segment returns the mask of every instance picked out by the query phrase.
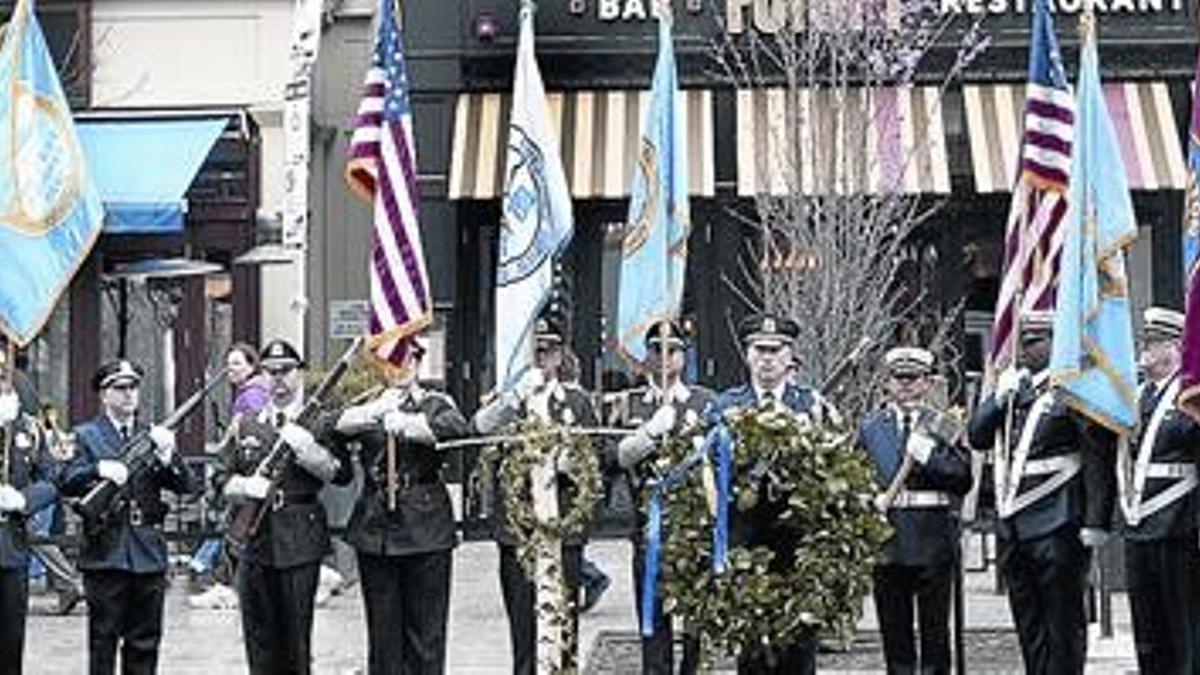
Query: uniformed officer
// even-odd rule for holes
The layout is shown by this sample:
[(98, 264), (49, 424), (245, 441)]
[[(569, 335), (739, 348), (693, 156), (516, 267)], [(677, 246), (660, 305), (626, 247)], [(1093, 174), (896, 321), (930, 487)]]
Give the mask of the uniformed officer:
[[(121, 649), (122, 673), (152, 673), (156, 671), (169, 555), (161, 526), (168, 509), (161, 497), (162, 490), (191, 495), (200, 485), (175, 449), (175, 434), (162, 426), (150, 426), (138, 413), (142, 369), (123, 358), (104, 364), (93, 378), (93, 387), (100, 394), (102, 413), (76, 428), (77, 453), (65, 468), (62, 489), (69, 496), (83, 496), (98, 480), (106, 479), (124, 487), (120, 505), (112, 515), (100, 521), (84, 521), (84, 542), (80, 557), (88, 609), (89, 670), (93, 675), (115, 672), (118, 643)], [(153, 444), (156, 461), (148, 468), (131, 473), (121, 454), (125, 442), (145, 431)]]
[(445, 456), (435, 443), (465, 436), (470, 428), (451, 397), (418, 384), (418, 365), (425, 351), (422, 345), (414, 343), (405, 362), (398, 367), (385, 367), (389, 386), (374, 400), (343, 410), (336, 423), (335, 448), (342, 466), (336, 481), (345, 485), (353, 479), (351, 447), (357, 443), (366, 478), (349, 520), (347, 539), (356, 550), (367, 620), (369, 658), (367, 671), (372, 674), (430, 675), (444, 672), (446, 639), (453, 550), (458, 540), (451, 503), (441, 472)]
[[(877, 499), (877, 505), (886, 515), (895, 532), (883, 551), (882, 561), (874, 570), (874, 599), (889, 673), (902, 674), (916, 673), (949, 674), (951, 661), (949, 615), (953, 579), (958, 567), (960, 529), (954, 503), (972, 487), (970, 461), (958, 445), (959, 427), (953, 420), (925, 403), (935, 358), (928, 350), (912, 347), (897, 347), (885, 353), (887, 404), (864, 418), (859, 426), (859, 441), (869, 455), (881, 485), (887, 488)], [(914, 636), (914, 603), (920, 635), (919, 657)]]
[(28, 598), (28, 569), (30, 554), (26, 531), (26, 518), (52, 503), (56, 498), (56, 467), (46, 446), (45, 439), (34, 418), (22, 412), (18, 395), (13, 386), (5, 352), (0, 349), (0, 673), (16, 675), (21, 674)]
[(1115, 502), (1114, 437), (1058, 400), (1050, 388), (1048, 371), (1052, 317), (1048, 312), (1026, 312), (1021, 319), (1021, 369), (1008, 369), (999, 375), (994, 392), (979, 403), (970, 420), (967, 434), (972, 448), (990, 448), (1001, 434), (994, 471), (1000, 550), (1000, 569), (1009, 591), (1010, 606), (1018, 632), (1026, 671), (1035, 674), (1064, 675), (1083, 672), (1086, 655), (1085, 589), (1092, 548), (1103, 544)]
[[(647, 386), (632, 389), (624, 395), (621, 407), (625, 409), (623, 425), (635, 429), (634, 434), (624, 437), (617, 445), (617, 464), (630, 473), (633, 502), (637, 508), (637, 524), (633, 533), (633, 584), (636, 606), (640, 606), (640, 593), (646, 552), (643, 537), (647, 517), (643, 509), (646, 483), (655, 476), (654, 459), (659, 442), (665, 437), (698, 424), (713, 401), (713, 395), (709, 390), (682, 382), (681, 377), (689, 335), (679, 321), (666, 321), (650, 328), (644, 336), (647, 357), (646, 370), (650, 380)], [(673, 634), (671, 617), (658, 605), (655, 612), (653, 637), (642, 637), (642, 673), (670, 675), (673, 671)], [(690, 636), (684, 641), (684, 658), (681, 673), (695, 673), (698, 663), (698, 645), (696, 639)]]
[[(750, 376), (748, 383), (725, 391), (717, 397), (714, 408), (719, 412), (750, 406), (773, 405), (781, 407), (816, 424), (837, 419), (838, 413), (816, 389), (792, 382), (788, 372), (793, 360), (794, 344), (799, 335), (799, 326), (795, 321), (775, 314), (753, 314), (742, 321), (739, 328)], [(792, 565), (792, 535), (777, 526), (778, 517), (787, 507), (787, 497), (774, 490), (769, 473), (763, 477), (760, 487), (761, 495), (754, 507), (745, 513), (731, 508), (730, 546), (765, 546), (777, 553), (771, 564), (774, 571), (786, 571)], [(749, 648), (738, 657), (738, 672), (746, 674), (774, 673), (800, 675), (816, 673), (816, 634), (811, 630), (793, 643), (769, 647), (757, 646)]]
[[(505, 392), (477, 411), (472, 424), (480, 434), (491, 434), (520, 419), (535, 415), (546, 416), (550, 422), (570, 426), (595, 427), (597, 419), (589, 395), (574, 382), (564, 380), (562, 370), (568, 332), (565, 307), (556, 302), (548, 303), (535, 322), (534, 332), (535, 354), (534, 367), (528, 370), (510, 391)], [(499, 485), (493, 510), (496, 526), (494, 534), (500, 549), (500, 577), (506, 612), (508, 616), (514, 674), (531, 675), (536, 671), (536, 647), (535, 586), (522, 567), (517, 554), (515, 537), (507, 526), (504, 505), (504, 485)], [(579, 593), (582, 551), (585, 538), (582, 534), (563, 542), (561, 551), (563, 580), (570, 608), (570, 636), (578, 638), (578, 612), (575, 606)], [(561, 512), (570, 508), (575, 490), (568, 471), (560, 470), (558, 477), (558, 501)], [(568, 655), (577, 653), (577, 644), (566, 645)]]
[(336, 475), (340, 463), (312, 433), (295, 421), (303, 407), (302, 393), (303, 359), (290, 343), (277, 339), (265, 345), (260, 366), (270, 379), (270, 403), (255, 415), (240, 418), (218, 454), (214, 482), (232, 504), (266, 498), (272, 487), (270, 479), (254, 471), (280, 438), (291, 450), (291, 458), (279, 476), (265, 517), (244, 550), (232, 552), (238, 559), (236, 579), (249, 670), (255, 674), (308, 673), (311, 667), (310, 642), (320, 562), (329, 545), (326, 513), (317, 496), (322, 486)]
[(1175, 407), (1179, 390), (1180, 342), (1184, 325), (1184, 314), (1166, 308), (1152, 307), (1144, 311), (1140, 365), (1145, 377), (1140, 393), (1140, 430), (1122, 464), (1125, 469), (1122, 494), (1127, 581), (1139, 667), (1142, 673), (1200, 673), (1200, 551), (1197, 547), (1197, 483), (1196, 454), (1200, 447), (1200, 425)]

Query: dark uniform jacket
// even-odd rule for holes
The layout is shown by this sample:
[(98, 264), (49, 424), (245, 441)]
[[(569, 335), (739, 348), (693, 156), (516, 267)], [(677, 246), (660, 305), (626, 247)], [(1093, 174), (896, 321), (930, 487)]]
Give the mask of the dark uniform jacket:
[(6, 483), (21, 491), (27, 501), (23, 513), (10, 512), (0, 514), (0, 570), (25, 569), (28, 564), (29, 548), (27, 539), (26, 518), (51, 504), (57, 496), (55, 485), (58, 469), (45, 444), (45, 437), (32, 417), (23, 414), (0, 430), (0, 447), (7, 448), (9, 469), (7, 476), (0, 477), (0, 483)]
[[(257, 531), (243, 551), (234, 551), (238, 556), (264, 566), (281, 569), (317, 562), (325, 555), (330, 543), (326, 512), (317, 495), (325, 483), (292, 461), (288, 461), (276, 485), (276, 497), (272, 504), (265, 505), (267, 510)], [(268, 407), (254, 416), (241, 418), (217, 456), (213, 480), (218, 493), (223, 492), (225, 485), (233, 475), (252, 476), (259, 464), (275, 445), (281, 424), (273, 408)], [(330, 421), (324, 418), (312, 426), (317, 427), (317, 442), (329, 447), (324, 441)]]
[[(161, 532), (161, 525), (168, 509), (160, 493), (165, 490), (181, 494), (193, 494), (200, 485), (177, 450), (168, 466), (151, 458), (147, 468), (130, 474), (119, 498), (122, 503), (113, 516), (102, 523), (84, 523), (84, 542), (78, 566), (85, 570), (119, 570), (137, 573), (164, 573), (168, 566), (166, 541)], [(118, 430), (107, 415), (102, 414), (76, 428), (77, 452), (64, 469), (62, 489), (65, 495), (81, 497), (100, 479), (97, 469), (100, 459), (120, 460), (124, 443)], [(136, 420), (131, 431), (131, 437), (147, 431), (148, 425)]]
[[(1136, 526), (1126, 525), (1124, 533), (1127, 539), (1141, 541), (1187, 538), (1190, 543), (1194, 542), (1200, 504), (1196, 487), (1188, 494), (1140, 520)], [(1194, 420), (1171, 405), (1164, 415), (1153, 440), (1150, 459), (1152, 463), (1195, 464), (1200, 450), (1200, 427)], [(1147, 432), (1155, 410), (1167, 388), (1163, 386), (1153, 393), (1146, 387), (1142, 392), (1140, 404), (1141, 416), (1140, 433), (1130, 441), (1131, 463), (1136, 463), (1143, 437)], [(1141, 501), (1145, 503), (1174, 483), (1178, 479), (1147, 477)]]
[[(686, 428), (704, 423), (707, 413), (715, 398), (713, 392), (703, 387), (679, 383), (672, 390), (669, 403), (676, 411), (676, 423), (670, 434), (678, 434)], [(635, 429), (649, 420), (661, 405), (662, 392), (657, 388), (642, 386), (621, 393), (618, 401), (615, 422), (619, 426)], [(639, 524), (645, 521), (645, 488), (649, 479), (656, 477), (654, 465), (657, 454), (653, 451), (637, 465), (626, 471), (630, 483), (632, 500), (638, 514)], [(616, 456), (610, 456), (605, 462), (610, 466), (619, 466)], [(634, 537), (639, 538), (643, 531), (640, 526), (634, 530)], [(614, 455), (617, 444), (613, 443), (608, 450)]]
[[(446, 454), (434, 445), (397, 437), (395, 443), (397, 485), (396, 510), (387, 510), (387, 436), (380, 422), (376, 422), (370, 429), (352, 434), (332, 434), (334, 450), (341, 463), (335, 483), (348, 484), (353, 478), (351, 455), (354, 444), (358, 444), (365, 480), (348, 525), (347, 541), (360, 551), (376, 555), (399, 556), (451, 549), (458, 543), (452, 507), (441, 472)], [(437, 441), (446, 441), (466, 436), (469, 430), (468, 423), (450, 397), (440, 392), (417, 388), (413, 396), (406, 396), (398, 408), (404, 412), (418, 412), (424, 415)]]
[[(788, 508), (787, 495), (775, 493), (770, 484), (769, 470), (760, 481), (757, 501), (749, 511), (743, 512), (733, 507), (737, 502), (737, 495), (731, 495), (729, 542), (730, 546), (766, 546), (780, 553), (789, 552), (790, 548), (786, 543), (803, 533), (789, 532), (775, 521)], [(808, 416), (816, 423), (837, 414), (820, 394), (813, 389), (788, 383), (779, 402), (791, 411)], [(740, 408), (757, 405), (761, 402), (752, 386), (742, 385), (722, 392), (714, 402), (713, 411), (722, 414)], [(734, 475), (747, 471), (759, 471), (762, 467), (755, 467), (739, 461), (734, 447)], [(792, 564), (784, 555), (777, 555), (771, 564), (774, 569), (784, 569)]]
[[(550, 394), (548, 407), (550, 416), (556, 423), (570, 426), (595, 427), (597, 423), (597, 418), (589, 395), (575, 383), (554, 383), (549, 386), (558, 386), (561, 395)], [(506, 511), (504, 504), (506, 491), (510, 486), (503, 485), (502, 475), (498, 469), (496, 479), (495, 502), (493, 512), (496, 516), (493, 526), (495, 541), (505, 545), (515, 545), (518, 541), (508, 527)], [(571, 508), (576, 490), (575, 484), (568, 475), (561, 472), (558, 476), (558, 500), (560, 512), (564, 512)], [(572, 545), (582, 544), (586, 538), (582, 534), (563, 542)], [(527, 404), (523, 404), (520, 413), (520, 419), (526, 419), (530, 413)], [(502, 452), (501, 463), (504, 461)]]
[[(959, 521), (953, 502), (944, 506), (892, 507), (886, 515), (895, 532), (884, 547), (884, 563), (901, 565), (935, 565), (952, 562), (958, 557)], [(936, 444), (925, 464), (914, 462), (902, 488), (907, 491), (935, 492), (958, 497), (969, 491), (972, 483), (970, 462), (954, 441), (958, 439), (944, 437), (949, 428), (938, 422), (939, 413), (931, 408), (919, 407), (914, 412), (913, 433), (921, 433), (933, 439)], [(893, 406), (888, 406), (865, 417), (859, 427), (859, 442), (868, 452), (881, 486), (887, 490), (900, 469), (906, 452), (900, 415)]]
[[(1081, 452), (1082, 469), (1064, 485), (1014, 514), (999, 520), (997, 533), (1002, 539), (1026, 541), (1048, 535), (1063, 527), (1109, 529), (1116, 497), (1115, 436), (1091, 422), (1061, 402), (1055, 401), (1042, 416), (1033, 434), (1028, 460), (1046, 459)], [(992, 447), (997, 432), (1005, 426), (1006, 406), (1000, 404), (993, 395), (978, 404), (969, 421), (968, 438), (972, 448)], [(1040, 392), (1026, 382), (1015, 395), (1012, 429), (1008, 443), (1010, 456), (1014, 454), (1033, 405)], [(1043, 476), (1021, 476), (1018, 495), (1050, 478)], [(1003, 496), (995, 495), (998, 506)]]

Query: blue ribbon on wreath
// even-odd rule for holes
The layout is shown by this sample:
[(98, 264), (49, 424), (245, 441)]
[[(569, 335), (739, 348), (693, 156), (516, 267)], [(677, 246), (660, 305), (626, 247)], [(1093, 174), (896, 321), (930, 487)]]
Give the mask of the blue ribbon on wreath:
[(729, 500), (732, 478), (732, 436), (727, 426), (719, 423), (710, 433), (706, 443), (713, 440), (716, 468), (716, 510), (713, 534), (712, 570), (714, 575), (718, 576), (726, 572), (728, 553), (729, 507)]

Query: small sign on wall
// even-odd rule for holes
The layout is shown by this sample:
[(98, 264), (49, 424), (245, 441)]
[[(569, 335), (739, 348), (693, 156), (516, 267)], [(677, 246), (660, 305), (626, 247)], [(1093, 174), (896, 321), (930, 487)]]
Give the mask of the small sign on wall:
[[(350, 340), (367, 334), (369, 325), (370, 307), (368, 300), (333, 300), (328, 303), (328, 339)], [(421, 381), (444, 383), (446, 378), (446, 342), (447, 334), (443, 315), (435, 313), (433, 324), (422, 332), (420, 339), (427, 351), (420, 365), (419, 377)]]
[(368, 300), (333, 300), (328, 303), (329, 320), (328, 318), (329, 334), (330, 339), (352, 339), (367, 334), (369, 323), (370, 308)]

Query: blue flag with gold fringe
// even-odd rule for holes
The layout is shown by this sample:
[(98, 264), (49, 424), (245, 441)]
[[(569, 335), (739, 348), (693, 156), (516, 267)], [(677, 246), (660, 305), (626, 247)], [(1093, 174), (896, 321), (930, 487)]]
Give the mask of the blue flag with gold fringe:
[(665, 319), (677, 318), (682, 300), (690, 223), (684, 106), (678, 84), (669, 10), (668, 4), (659, 14), (659, 44), (650, 102), (644, 118), (638, 158), (631, 186), (631, 200), (623, 243), (618, 304), (617, 350), (629, 361), (639, 365), (645, 361), (644, 335), (650, 327)]
[(89, 177), (77, 133), (51, 56), (33, 10), (33, 0), (20, 0), (0, 40), (0, 138), (0, 260), (0, 331), (21, 347), (36, 338), (62, 292), (95, 243), (104, 222), (100, 197)]
[(1130, 432), (1136, 421), (1136, 371), (1128, 277), (1125, 268), (1125, 250), (1137, 236), (1136, 220), (1117, 136), (1104, 97), (1100, 80), (1094, 23), (1085, 18), (1088, 26), (1082, 52), (1077, 96), (1075, 144), (1070, 185), (1070, 204), (1055, 317), (1050, 370), (1052, 381), (1065, 401), (1088, 417), (1116, 432)]

